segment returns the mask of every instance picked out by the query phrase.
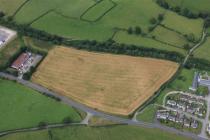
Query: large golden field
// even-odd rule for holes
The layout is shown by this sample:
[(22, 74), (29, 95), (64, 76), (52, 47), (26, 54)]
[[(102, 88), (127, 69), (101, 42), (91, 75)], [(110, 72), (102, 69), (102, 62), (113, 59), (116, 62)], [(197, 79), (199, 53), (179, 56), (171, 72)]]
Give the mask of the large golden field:
[(178, 67), (178, 64), (169, 61), (138, 57), (134, 57), (121, 55), (115, 55), (82, 51), (64, 47), (56, 47), (55, 49), (51, 50), (45, 60), (42, 62), (37, 71), (32, 77), (32, 81), (58, 93), (64, 95), (88, 106), (109, 113), (121, 115), (128, 115), (131, 113), (152, 96), (160, 87), (164, 83), (175, 73)]

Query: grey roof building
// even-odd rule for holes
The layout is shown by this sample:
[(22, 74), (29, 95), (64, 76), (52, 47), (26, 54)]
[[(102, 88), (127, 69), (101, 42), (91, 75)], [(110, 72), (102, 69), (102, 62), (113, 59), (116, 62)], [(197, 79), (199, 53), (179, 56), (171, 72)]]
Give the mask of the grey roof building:
[(195, 91), (196, 91), (199, 85), (198, 78), (199, 80), (199, 73), (197, 72), (195, 72), (193, 81), (192, 85), (193, 86), (188, 89)]

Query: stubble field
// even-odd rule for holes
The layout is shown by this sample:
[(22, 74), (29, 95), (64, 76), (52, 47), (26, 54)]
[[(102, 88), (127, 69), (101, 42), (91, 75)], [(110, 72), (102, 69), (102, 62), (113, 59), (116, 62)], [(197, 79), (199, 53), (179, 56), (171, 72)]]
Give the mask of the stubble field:
[(152, 96), (160, 87), (164, 83), (175, 73), (178, 67), (178, 64), (169, 61), (146, 58), (114, 55), (88, 52), (62, 47), (56, 47), (55, 49), (51, 50), (46, 58), (39, 67), (37, 71), (32, 77), (32, 81), (73, 99), (91, 107), (109, 113), (123, 115), (129, 115), (137, 108)]

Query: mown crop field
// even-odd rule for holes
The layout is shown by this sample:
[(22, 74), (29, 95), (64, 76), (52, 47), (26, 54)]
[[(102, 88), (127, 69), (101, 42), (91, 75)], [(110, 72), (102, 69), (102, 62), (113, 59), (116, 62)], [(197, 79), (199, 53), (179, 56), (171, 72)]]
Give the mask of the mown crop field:
[(42, 95), (33, 90), (32, 90), (14, 82), (0, 79), (0, 111), (1, 109), (0, 118), (0, 131), (10, 130), (24, 128), (34, 127), (38, 126), (40, 122), (43, 122), (51, 124), (54, 123), (62, 123), (63, 119), (66, 117), (70, 117), (72, 121), (73, 122), (77, 122), (81, 120), (80, 116), (77, 114), (75, 110), (63, 104), (52, 99)]
[(178, 67), (178, 64), (168, 61), (146, 58), (114, 55), (88, 52), (62, 47), (57, 47), (49, 52), (47, 58), (43, 61), (38, 70), (33, 76), (32, 81), (42, 85), (63, 95), (67, 96), (96, 109), (115, 114), (126, 115), (131, 113), (157, 91), (161, 85), (167, 81), (176, 71)]
[(100, 140), (126, 140), (130, 139), (135, 140), (154, 140), (155, 137), (155, 140), (190, 140), (188, 138), (158, 130), (159, 129), (151, 129), (138, 127), (123, 125), (125, 126), (100, 127), (92, 127), (78, 126), (74, 126), (63, 128), (53, 129), (49, 129), (49, 131), (45, 130), (33, 132), (23, 133), (19, 133), (6, 136), (2, 137), (0, 137), (0, 140)]
[[(199, 19), (189, 19), (172, 12), (164, 9), (156, 4), (155, 0), (114, 0), (104, 0), (100, 1), (86, 0), (30, 0), (22, 4), (23, 0), (19, 0), (14, 4), (13, 0), (7, 0), (8, 2), (4, 2), (6, 0), (0, 0), (0, 2), (3, 1), (0, 7), (0, 11), (4, 11), (10, 15), (15, 14), (13, 18), (18, 24), (29, 24), (34, 28), (65, 37), (82, 40), (88, 39), (89, 40), (105, 41), (111, 38), (119, 43), (132, 44), (146, 47), (178, 52), (184, 54), (187, 52), (182, 46), (189, 43), (183, 35), (186, 35), (193, 34), (197, 40), (200, 38), (203, 26), (203, 20)], [(164, 29), (159, 27), (152, 32), (147, 31), (152, 26), (150, 22), (151, 18), (157, 18), (159, 14), (164, 14), (166, 18), (160, 23), (172, 29)], [(141, 36), (129, 35), (126, 31), (129, 27), (140, 27), (146, 36)], [(163, 42), (156, 41), (150, 36), (153, 36)], [(182, 35), (178, 34), (179, 31)], [(151, 37), (149, 39), (145, 37)]]

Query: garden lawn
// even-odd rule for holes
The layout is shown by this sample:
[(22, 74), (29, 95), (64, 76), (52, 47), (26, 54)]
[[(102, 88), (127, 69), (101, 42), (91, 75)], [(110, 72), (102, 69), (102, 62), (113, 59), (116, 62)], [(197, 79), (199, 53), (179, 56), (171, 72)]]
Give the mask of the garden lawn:
[(205, 42), (205, 43), (200, 46), (196, 51), (195, 49), (194, 56), (194, 57), (204, 59), (210, 61), (210, 37), (208, 37)]
[(35, 127), (36, 126), (41, 122), (45, 122), (50, 124), (55, 123), (61, 123), (64, 118), (66, 117), (70, 117), (72, 121), (72, 122), (76, 122), (80, 121), (80, 117), (76, 112), (75, 110), (61, 103), (43, 95), (37, 92), (14, 82), (5, 80), (0, 80), (0, 108), (1, 112), (0, 117), (0, 131), (11, 130), (21, 128)]

